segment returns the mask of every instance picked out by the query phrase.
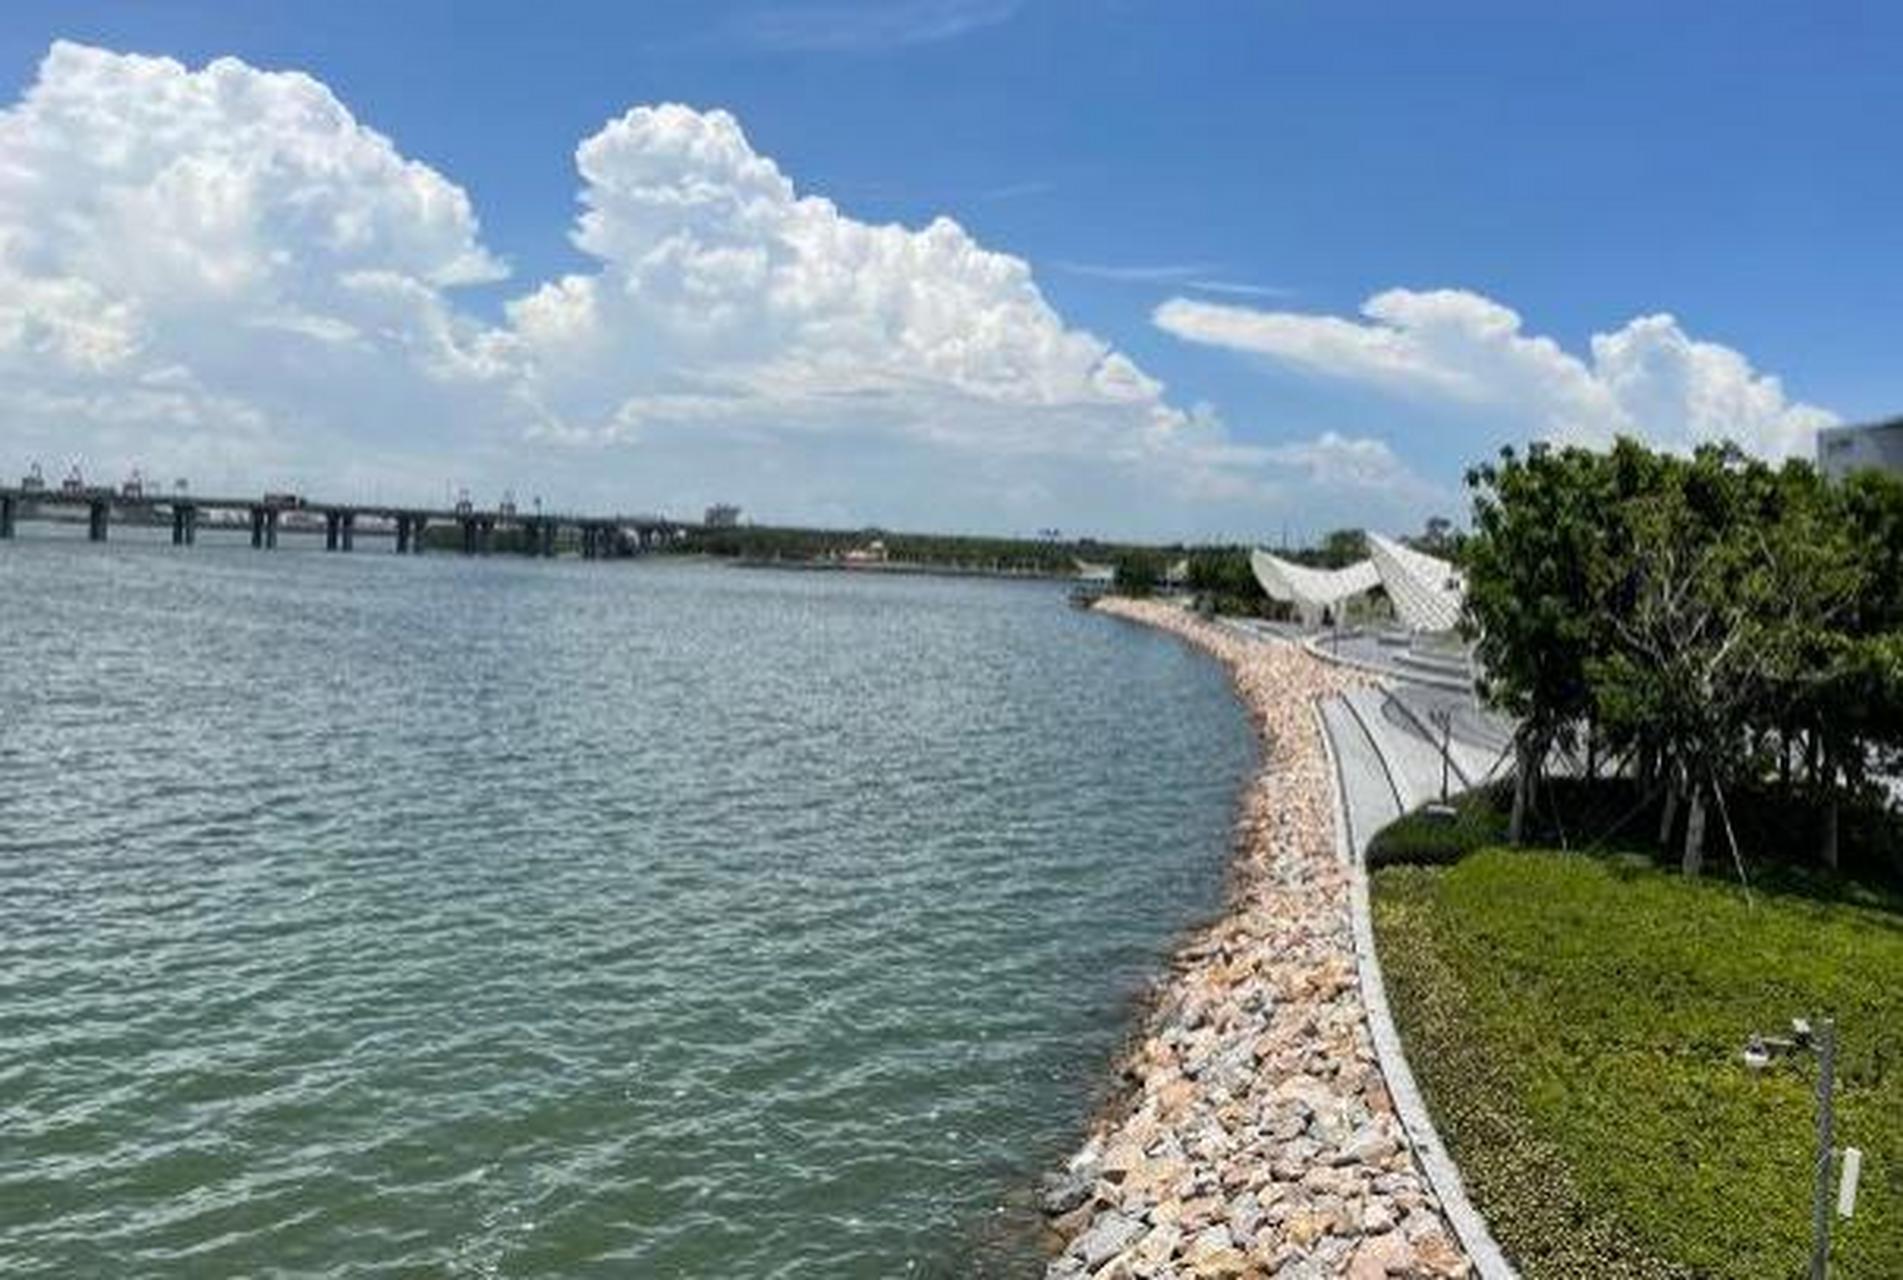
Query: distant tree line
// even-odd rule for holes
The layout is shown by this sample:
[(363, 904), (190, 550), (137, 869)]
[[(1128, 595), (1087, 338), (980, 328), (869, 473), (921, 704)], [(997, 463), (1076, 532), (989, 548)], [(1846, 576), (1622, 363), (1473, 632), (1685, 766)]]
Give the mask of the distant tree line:
[(1075, 573), (1078, 561), (1113, 562), (1124, 546), (1085, 539), (1062, 541), (1045, 538), (1019, 538), (895, 532), (872, 527), (831, 529), (785, 526), (749, 525), (696, 529), (669, 549), (680, 552), (755, 561), (820, 562), (839, 560), (854, 551), (865, 551), (874, 541), (881, 543), (888, 563), (984, 572), (1069, 576)]
[(1474, 524), (1458, 553), (1468, 581), (1464, 626), (1477, 643), (1485, 697), (1518, 720), (1516, 785), (1508, 836), (1518, 842), (1554, 752), (1565, 752), (1591, 775), (1614, 759), (1662, 804), (1660, 842), (1679, 847), (1685, 872), (1698, 873), (1715, 822), (1735, 850), (1728, 794), (1770, 788), (1814, 813), (1821, 857), (1836, 866), (1840, 805), (1871, 798), (1879, 772), (1896, 769), (1903, 751), (1903, 482), (1872, 471), (1832, 484), (1805, 461), (1770, 466), (1728, 445), (1702, 447), (1689, 457), (1666, 454), (1623, 438), (1608, 452), (1537, 445), (1470, 470)]

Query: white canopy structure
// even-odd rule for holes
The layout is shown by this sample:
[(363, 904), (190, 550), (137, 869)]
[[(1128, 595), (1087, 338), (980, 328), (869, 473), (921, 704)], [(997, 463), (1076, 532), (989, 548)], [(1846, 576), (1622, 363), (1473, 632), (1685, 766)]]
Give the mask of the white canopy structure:
[(1457, 569), (1451, 563), (1425, 554), (1371, 531), (1366, 536), (1373, 565), (1401, 623), (1415, 630), (1450, 631), (1458, 624), (1464, 599), (1465, 585)]
[(1090, 562), (1073, 557), (1078, 580), (1086, 583), (1107, 584), (1115, 581), (1115, 568), (1113, 564)]
[(1284, 560), (1258, 548), (1251, 552), (1251, 565), (1257, 580), (1272, 599), (1291, 604), (1303, 624), (1311, 627), (1320, 625), (1326, 610), (1338, 616), (1342, 604), (1351, 597), (1367, 592), (1379, 583), (1379, 576), (1372, 561), (1363, 561), (1339, 570), (1318, 570)]
[(1398, 621), (1414, 631), (1449, 631), (1458, 624), (1464, 598), (1464, 583), (1453, 565), (1375, 533), (1366, 534), (1371, 558), (1338, 570), (1320, 570), (1293, 563), (1259, 549), (1252, 550), (1251, 563), (1256, 578), (1272, 599), (1292, 605), (1303, 626), (1318, 627), (1329, 614), (1338, 620), (1345, 602), (1380, 585), (1391, 601)]

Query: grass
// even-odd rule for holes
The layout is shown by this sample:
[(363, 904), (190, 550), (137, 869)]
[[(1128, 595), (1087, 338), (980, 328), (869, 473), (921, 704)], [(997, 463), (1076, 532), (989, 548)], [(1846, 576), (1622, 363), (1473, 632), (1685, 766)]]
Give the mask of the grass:
[(1451, 798), (1452, 815), (1435, 816), (1421, 809), (1403, 815), (1381, 830), (1371, 839), (1366, 855), (1368, 866), (1375, 868), (1400, 863), (1443, 865), (1457, 862), (1475, 850), (1502, 842), (1507, 831), (1507, 816), (1490, 790), (1464, 792)]
[(1780, 1032), (1794, 1015), (1834, 1015), (1839, 1021), (1838, 1143), (1864, 1150), (1862, 1193), (1854, 1220), (1834, 1220), (1833, 1276), (1871, 1280), (1903, 1276), (1903, 917), (1864, 905), (1761, 891), (1749, 907), (1736, 887), (1712, 880), (1688, 883), (1640, 858), (1487, 848), (1450, 867), (1390, 866), (1374, 874), (1374, 916), (1380, 955), (1403, 1040), (1436, 1121), (1484, 1216), (1528, 1280), (1550, 1277), (1801, 1276), (1809, 1254), (1814, 1062), (1784, 1059), (1760, 1074), (1744, 1069), (1739, 1052), (1751, 1031)]

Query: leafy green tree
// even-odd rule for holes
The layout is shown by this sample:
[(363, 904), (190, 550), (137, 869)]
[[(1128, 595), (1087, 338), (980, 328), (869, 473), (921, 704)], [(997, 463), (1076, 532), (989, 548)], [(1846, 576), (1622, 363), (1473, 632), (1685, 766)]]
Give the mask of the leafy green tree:
[(1199, 599), (1207, 600), (1215, 611), (1234, 614), (1259, 614), (1268, 600), (1251, 567), (1248, 547), (1212, 547), (1193, 550), (1188, 554), (1188, 575), (1186, 585)]
[(1114, 559), (1115, 587), (1122, 594), (1137, 597), (1146, 597), (1153, 594), (1162, 577), (1166, 566), (1162, 555), (1154, 551), (1142, 549), (1131, 549), (1119, 553)]
[(1556, 744), (1567, 745), (1593, 704), (1586, 666), (1595, 649), (1597, 613), (1593, 594), (1595, 569), (1604, 552), (1605, 533), (1598, 515), (1609, 471), (1605, 458), (1575, 447), (1558, 450), (1536, 443), (1523, 455), (1503, 448), (1498, 461), (1471, 468), (1466, 480), (1474, 495), (1473, 528), (1462, 553), (1468, 587), (1462, 628), (1476, 643), (1484, 699), (1516, 718), (1516, 782), (1508, 839), (1519, 843), (1548, 754)]

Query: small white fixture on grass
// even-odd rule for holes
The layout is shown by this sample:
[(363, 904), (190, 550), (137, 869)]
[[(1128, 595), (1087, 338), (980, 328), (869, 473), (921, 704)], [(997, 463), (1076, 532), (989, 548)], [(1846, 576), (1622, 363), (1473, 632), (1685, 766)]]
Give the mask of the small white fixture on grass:
[(1861, 1167), (1862, 1154), (1859, 1148), (1845, 1147), (1841, 1154), (1841, 1167), (1837, 1211), (1840, 1217), (1850, 1219), (1854, 1213)]

